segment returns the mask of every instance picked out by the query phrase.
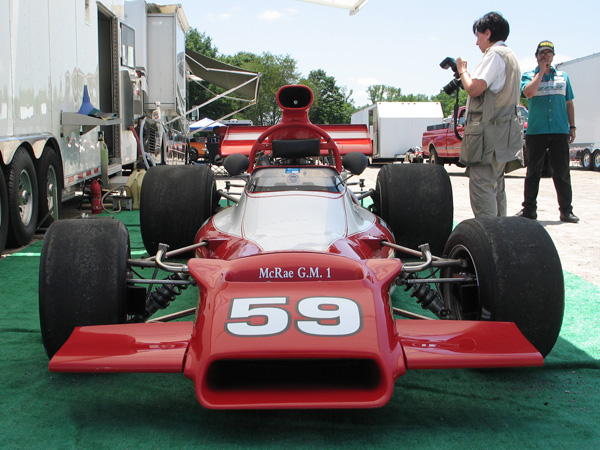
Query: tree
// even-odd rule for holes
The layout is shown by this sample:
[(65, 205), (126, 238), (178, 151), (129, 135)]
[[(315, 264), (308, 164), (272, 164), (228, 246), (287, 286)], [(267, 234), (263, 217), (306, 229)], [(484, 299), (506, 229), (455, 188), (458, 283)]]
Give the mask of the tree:
[(306, 79), (301, 80), (301, 83), (307, 85), (312, 89), (314, 97), (313, 104), (309, 112), (309, 119), (316, 124), (345, 124), (350, 122), (353, 106), (345, 90), (337, 86), (335, 78), (327, 75), (324, 70), (320, 69), (311, 71)]
[(426, 102), (431, 101), (427, 95), (423, 94), (402, 94), (402, 88), (384, 85), (370, 85), (367, 89), (369, 99), (373, 104), (379, 102)]
[(212, 39), (204, 33), (200, 33), (196, 28), (191, 28), (186, 35), (185, 40), (185, 45), (186, 47), (211, 58), (217, 58), (218, 53), (218, 49), (212, 44)]
[[(436, 95), (431, 97), (431, 101), (440, 102), (443, 110), (444, 117), (446, 117), (453, 113), (455, 102), (456, 104), (456, 95), (449, 96), (442, 90), (440, 90), (440, 93)], [(468, 96), (465, 90), (461, 89), (459, 91), (459, 106), (465, 106)]]
[(242, 112), (240, 118), (252, 120), (255, 125), (273, 125), (279, 122), (281, 116), (281, 112), (277, 104), (276, 97), (276, 93), (281, 86), (297, 83), (300, 76), (297, 70), (296, 61), (288, 55), (274, 55), (267, 52), (260, 55), (256, 55), (246, 52), (241, 52), (233, 56), (225, 58), (228, 63), (253, 72), (262, 73), (259, 92), (258, 103)]
[(369, 101), (373, 104), (384, 101), (401, 101), (402, 92), (401, 88), (397, 88), (392, 86), (383, 85), (372, 85), (367, 88), (368, 97)]

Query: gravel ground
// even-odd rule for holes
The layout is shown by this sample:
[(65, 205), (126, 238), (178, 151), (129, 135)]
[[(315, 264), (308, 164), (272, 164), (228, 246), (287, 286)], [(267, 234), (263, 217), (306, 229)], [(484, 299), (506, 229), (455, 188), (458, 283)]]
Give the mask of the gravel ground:
[[(563, 269), (599, 286), (600, 278), (595, 264), (600, 254), (600, 234), (596, 228), (600, 221), (600, 172), (586, 171), (578, 167), (572, 167), (571, 174), (573, 190), (573, 202), (574, 212), (580, 219), (579, 224), (564, 223), (560, 221), (555, 189), (551, 179), (543, 178), (540, 183), (540, 191), (538, 197), (538, 220), (552, 237), (561, 258)], [(468, 182), (464, 169), (446, 165), (445, 167), (450, 176), (453, 189), (454, 205), (454, 221), (458, 222), (473, 217), (469, 201)], [(506, 176), (506, 188), (508, 200), (508, 214), (514, 214), (521, 210), (521, 204), (523, 200), (523, 188), (526, 169), (520, 169)], [(374, 187), (379, 167), (371, 166), (361, 176), (368, 187)]]
[[(600, 253), (600, 233), (596, 228), (600, 221), (600, 172), (586, 171), (578, 167), (573, 167), (571, 171), (574, 213), (580, 218), (579, 224), (573, 224), (560, 222), (556, 193), (551, 179), (545, 178), (541, 180), (538, 201), (538, 220), (552, 237), (561, 258), (563, 269), (588, 281), (600, 286), (600, 277), (595, 265)], [(468, 194), (468, 179), (465, 175), (465, 169), (446, 165), (452, 183), (454, 202), (454, 221), (458, 222), (473, 217)], [(520, 169), (507, 176), (506, 181), (509, 214), (515, 214), (520, 210), (523, 197), (523, 186), (526, 169)], [(62, 218), (81, 216), (82, 211), (78, 209), (79, 201), (73, 200), (63, 205)], [(378, 166), (371, 166), (359, 177), (365, 179), (366, 188), (374, 188), (379, 168)], [(15, 252), (20, 249), (7, 249), (6, 254)]]

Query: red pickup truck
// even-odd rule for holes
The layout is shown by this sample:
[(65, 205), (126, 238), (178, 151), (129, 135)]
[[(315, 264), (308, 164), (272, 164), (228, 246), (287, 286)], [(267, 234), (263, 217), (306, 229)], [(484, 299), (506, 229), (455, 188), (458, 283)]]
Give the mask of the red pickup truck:
[[(455, 164), (462, 166), (459, 161), (461, 146), (461, 141), (456, 137), (454, 127), (454, 117), (452, 116), (441, 124), (428, 126), (422, 137), (422, 147), (424, 158), (428, 160), (430, 164)], [(461, 137), (464, 133), (465, 111), (466, 107), (460, 107), (458, 113), (458, 125), (457, 129)], [(528, 110), (524, 106), (520, 106), (520, 113), (523, 120), (525, 132), (527, 128)]]
[[(441, 124), (428, 126), (422, 137), (422, 147), (424, 158), (428, 159), (430, 164), (458, 164), (458, 160), (461, 148), (461, 141), (456, 137), (454, 129), (454, 117), (452, 116)], [(460, 107), (458, 113), (458, 125), (457, 129), (461, 136), (464, 135), (465, 107)]]

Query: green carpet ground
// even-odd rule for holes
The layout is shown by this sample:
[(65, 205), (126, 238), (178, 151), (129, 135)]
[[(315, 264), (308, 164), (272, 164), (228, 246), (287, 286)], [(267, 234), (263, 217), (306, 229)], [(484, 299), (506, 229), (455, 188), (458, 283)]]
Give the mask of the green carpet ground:
[[(491, 370), (438, 370), (409, 372), (397, 381), (393, 398), (386, 407), (370, 410), (244, 411), (215, 411), (203, 409), (196, 400), (192, 382), (180, 374), (53, 374), (47, 370), (48, 360), (41, 342), (38, 313), (38, 270), (41, 241), (0, 261), (0, 334), (1, 338), (0, 359), (0, 449), (26, 448), (63, 449), (166, 449), (201, 448), (224, 449), (247, 448), (356, 448), (484, 449), (488, 448), (595, 449), (600, 447), (599, 411), (600, 395), (600, 287), (565, 272), (566, 308), (563, 326), (559, 340), (542, 368)], [(118, 215), (130, 229), (134, 258), (144, 254), (134, 211)], [(189, 290), (176, 301), (183, 307), (193, 306), (196, 292)]]

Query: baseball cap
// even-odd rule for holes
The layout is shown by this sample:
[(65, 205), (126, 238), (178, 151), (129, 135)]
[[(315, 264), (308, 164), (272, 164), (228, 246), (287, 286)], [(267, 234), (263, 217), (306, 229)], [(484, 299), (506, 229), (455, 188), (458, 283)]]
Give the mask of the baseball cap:
[(541, 50), (546, 48), (552, 50), (553, 54), (555, 52), (554, 49), (554, 44), (551, 42), (547, 40), (544, 40), (539, 43), (536, 51), (536, 55)]

